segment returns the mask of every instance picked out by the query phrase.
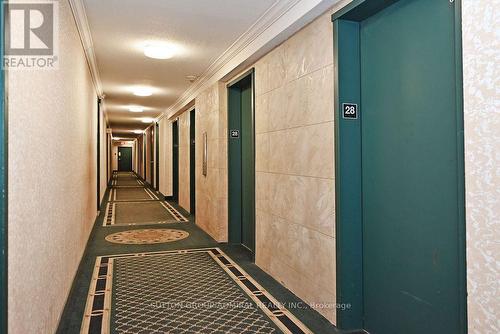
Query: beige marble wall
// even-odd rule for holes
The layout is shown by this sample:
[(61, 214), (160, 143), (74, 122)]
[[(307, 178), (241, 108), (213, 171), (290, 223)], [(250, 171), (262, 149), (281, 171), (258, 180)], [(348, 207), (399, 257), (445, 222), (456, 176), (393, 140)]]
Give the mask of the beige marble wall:
[[(227, 241), (227, 118), (227, 97), (226, 88), (223, 83), (216, 83), (200, 94), (195, 100), (196, 116), (196, 131), (195, 135), (196, 145), (196, 223), (219, 242)], [(206, 177), (202, 175), (203, 133), (207, 133), (208, 143), (208, 172)]]
[(467, 239), (468, 320), (470, 334), (492, 334), (500, 333), (500, 296), (498, 295), (500, 286), (500, 272), (499, 268), (500, 256), (500, 102), (500, 39), (498, 28), (500, 24), (500, 0), (463, 0), (463, 58), (464, 80), (465, 148), (466, 189)]
[[(9, 146), (8, 241), (9, 256), (8, 285), (8, 332), (12, 334), (41, 333), (51, 333), (55, 332), (96, 215), (96, 130), (97, 124), (96, 95), (72, 14), (67, 1), (59, 1), (59, 43), (60, 53), (58, 70), (10, 71), (8, 79)], [(107, 175), (104, 168), (100, 175)]]
[(183, 112), (178, 118), (179, 140), (179, 205), (189, 212), (190, 210), (190, 116), (189, 112)]
[(166, 196), (172, 196), (173, 192), (172, 191), (172, 179), (173, 175), (172, 164), (172, 123), (168, 119), (164, 118), (160, 120), (160, 136), (159, 140), (160, 150), (160, 165), (159, 169), (160, 177), (159, 191)]
[(256, 116), (256, 264), (305, 301), (311, 303), (322, 303), (329, 306), (316, 309), (331, 321), (335, 323), (335, 246), (334, 223), (334, 152), (333, 63), (332, 26), (329, 14), (325, 14), (300, 31), (255, 64)]

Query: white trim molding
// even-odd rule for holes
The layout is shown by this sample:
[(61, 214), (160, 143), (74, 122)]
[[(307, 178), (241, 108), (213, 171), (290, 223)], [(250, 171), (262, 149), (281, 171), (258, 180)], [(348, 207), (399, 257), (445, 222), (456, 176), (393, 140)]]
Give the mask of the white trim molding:
[(104, 99), (104, 95), (101, 82), (95, 54), (93, 42), (83, 0), (68, 0), (74, 18), (84, 51), (87, 61), (92, 79), (96, 92), (99, 97)]
[(220, 57), (216, 59), (198, 79), (165, 111), (164, 115), (170, 119), (174, 117), (190, 103), (205, 89), (212, 84), (226, 77), (231, 73), (251, 64), (271, 50), (320, 15), (342, 0), (277, 0), (254, 24), (231, 45)]

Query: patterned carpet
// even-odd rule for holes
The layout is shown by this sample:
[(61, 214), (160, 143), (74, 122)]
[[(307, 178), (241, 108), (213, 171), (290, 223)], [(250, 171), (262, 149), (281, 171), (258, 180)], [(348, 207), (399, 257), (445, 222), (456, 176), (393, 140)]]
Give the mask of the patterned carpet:
[(172, 242), (180, 240), (188, 237), (189, 233), (185, 231), (173, 229), (142, 229), (138, 230), (131, 230), (114, 233), (106, 236), (105, 240), (109, 242), (121, 244), (151, 244)]
[(154, 252), (110, 256), (97, 258), (82, 325), (81, 333), (252, 333), (311, 333), (303, 324), (284, 308), (226, 255), (218, 248)]

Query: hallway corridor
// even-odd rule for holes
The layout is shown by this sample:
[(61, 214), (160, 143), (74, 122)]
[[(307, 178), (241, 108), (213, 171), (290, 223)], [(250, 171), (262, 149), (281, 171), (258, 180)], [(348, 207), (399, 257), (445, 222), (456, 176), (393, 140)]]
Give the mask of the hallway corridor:
[(0, 116), (0, 334), (279, 334), (500, 334), (500, 245), (500, 0), (5, 0), (0, 7), (0, 51), (2, 55)]
[(340, 333), (329, 322), (252, 263), (252, 256), (244, 247), (218, 243), (194, 224), (194, 218), (173, 202), (159, 200), (158, 193), (132, 172), (116, 172), (108, 189), (102, 211), (95, 224), (57, 332), (61, 334), (82, 333), (278, 333)]

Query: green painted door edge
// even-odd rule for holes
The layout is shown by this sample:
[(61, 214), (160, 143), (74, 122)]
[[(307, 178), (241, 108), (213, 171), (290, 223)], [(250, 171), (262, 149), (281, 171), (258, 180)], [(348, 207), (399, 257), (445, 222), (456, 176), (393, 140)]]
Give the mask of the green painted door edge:
[[(255, 254), (255, 78), (255, 71), (253, 68), (242, 74), (227, 84), (228, 94), (228, 132), (233, 129), (238, 129), (241, 135), (242, 128), (241, 125), (242, 119), (241, 115), (242, 109), (241, 103), (242, 95), (242, 85), (251, 85), (251, 114), (249, 118), (251, 121), (250, 156), (251, 161), (249, 174), (254, 176), (245, 183), (249, 186), (247, 197), (252, 199), (248, 205), (250, 209), (249, 213), (251, 217), (249, 218), (252, 223), (251, 229), (253, 236), (250, 241), (251, 244), (246, 246)], [(233, 138), (228, 134), (228, 217), (228, 239), (229, 243), (238, 244), (242, 244), (242, 216), (244, 213), (243, 205), (242, 186), (243, 168), (241, 159), (232, 159), (236, 156), (241, 157), (242, 149), (241, 138)]]
[(457, 125), (457, 156), (459, 157), (457, 168), (459, 176), (457, 182), (458, 188), (457, 209), (460, 222), (458, 240), (459, 238), (459, 269), (461, 273), (460, 280), (461, 295), (459, 307), (461, 311), (460, 317), (461, 321), (460, 327), (463, 334), (467, 333), (468, 329), (467, 310), (467, 281), (466, 258), (466, 225), (465, 172), (464, 124), (463, 82), (463, 57), (462, 34), (462, 0), (455, 0), (455, 21), (454, 33), (455, 45), (455, 78)]
[(153, 124), (150, 129), (150, 159), (149, 163), (150, 179), (150, 186), (154, 188), (155, 186), (155, 144), (155, 125)]
[(192, 109), (190, 112), (190, 212), (193, 216), (196, 212), (196, 143), (195, 139), (196, 131), (196, 123), (195, 114), (196, 110)]
[(178, 202), (179, 198), (178, 196), (179, 188), (179, 133), (179, 125), (177, 120), (172, 123), (172, 162), (173, 166), (172, 173), (172, 197), (175, 202)]
[[(7, 203), (8, 189), (8, 167), (7, 163), (8, 159), (7, 122), (7, 117), (8, 113), (7, 106), (7, 101), (8, 95), (5, 83), (6, 70), (2, 68), (0, 75), (1, 104), (2, 116), (0, 119), (0, 179), (1, 196), (0, 201), (0, 332), (7, 333), (8, 311), (8, 305), (7, 301), (8, 291), (8, 282), (7, 278), (8, 262), (7, 244), (8, 220), (8, 207)], [(0, 11), (0, 49), (3, 60), (4, 52), (5, 11), (4, 11), (5, 5), (2, 5)]]
[(99, 211), (101, 206), (100, 193), (100, 183), (101, 173), (100, 166), (101, 160), (100, 153), (101, 137), (101, 133), (100, 129), (101, 125), (101, 121), (100, 117), (101, 111), (101, 101), (102, 101), (100, 97), (97, 97), (97, 135), (96, 158), (96, 167), (97, 195), (97, 211)]
[[(231, 244), (240, 244), (242, 236), (241, 225), (242, 206), (241, 195), (241, 159), (236, 159), (232, 157), (241, 156), (241, 143), (239, 139), (235, 139), (231, 140), (231, 136), (228, 133), (228, 209), (228, 242)], [(231, 85), (228, 89), (228, 132), (232, 129), (236, 129), (240, 130), (241, 116), (240, 95), (240, 89)]]
[[(339, 32), (340, 22), (350, 20), (361, 21), (398, 0), (392, 0), (354, 0), (331, 16), (334, 27), (334, 50), (335, 72), (334, 83), (335, 89), (334, 93), (335, 99), (335, 144), (336, 202), (337, 270), (337, 304), (349, 300), (358, 300), (359, 296), (355, 291), (359, 274), (362, 278), (362, 257), (357, 260), (356, 267), (361, 266), (358, 272), (350, 266), (348, 261), (353, 259), (353, 252), (350, 258), (345, 256), (343, 245), (354, 240), (352, 233), (346, 235), (345, 226), (341, 219), (345, 204), (349, 200), (342, 198), (342, 185), (341, 181), (342, 173), (341, 163), (342, 149), (346, 149), (340, 139), (341, 105), (341, 93), (339, 89), (339, 74), (341, 70), (339, 63)], [(455, 0), (455, 37), (455, 57), (457, 130), (457, 154), (459, 158), (458, 171), (458, 190), (457, 209), (460, 222), (460, 228), (458, 232), (459, 248), (460, 285), (461, 289), (460, 322), (461, 334), (467, 333), (467, 315), (466, 248), (465, 197), (464, 139), (463, 98), (462, 25), (462, 0)], [(363, 321), (362, 312), (355, 308), (353, 313), (349, 315), (341, 310), (337, 312), (337, 327), (342, 328), (361, 328)], [(357, 197), (357, 187), (351, 188), (351, 196)], [(362, 279), (357, 290), (362, 292)], [(359, 251), (362, 251), (362, 241), (359, 245)]]
[(363, 304), (362, 245), (362, 211), (361, 200), (362, 196), (361, 181), (361, 119), (342, 119), (342, 103), (354, 103), (361, 107), (360, 80), (360, 72), (359, 25), (356, 21), (336, 20), (334, 24), (334, 29), (335, 89), (335, 156), (336, 166), (335, 170), (336, 212), (336, 238), (337, 304), (346, 306), (337, 309), (337, 328), (352, 329), (362, 328)]
[(156, 153), (155, 154), (156, 158), (155, 161), (156, 175), (155, 188), (158, 192), (159, 188), (159, 182), (160, 178), (159, 171), (160, 164), (159, 163), (159, 156), (160, 152), (159, 147), (159, 123), (157, 122), (155, 126), (155, 144), (156, 142), (155, 149)]

